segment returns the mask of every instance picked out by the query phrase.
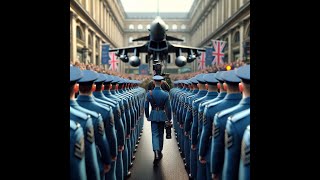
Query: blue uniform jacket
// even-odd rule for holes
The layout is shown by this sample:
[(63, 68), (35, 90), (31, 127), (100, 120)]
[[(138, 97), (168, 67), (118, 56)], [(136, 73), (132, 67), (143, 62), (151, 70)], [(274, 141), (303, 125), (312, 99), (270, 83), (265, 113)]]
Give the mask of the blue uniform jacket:
[(220, 112), (216, 113), (213, 124), (214, 129), (212, 129), (213, 133), (214, 133), (212, 142), (211, 147), (211, 171), (216, 174), (221, 174), (222, 172), (224, 162), (225, 152), (225, 134), (226, 124), (229, 116), (244, 110), (250, 108), (250, 97), (241, 100), (239, 104), (233, 107), (224, 110)]
[(101, 154), (101, 159), (104, 164), (110, 164), (111, 162), (111, 160), (110, 147), (105, 134), (105, 130), (102, 117), (101, 114), (97, 113), (98, 112), (91, 111), (80, 106), (79, 105), (75, 100), (70, 100), (70, 106), (74, 108), (91, 116), (94, 129), (94, 132), (95, 142), (98, 147), (98, 149)]
[(106, 134), (110, 147), (110, 152), (113, 157), (116, 157), (118, 153), (118, 148), (117, 141), (114, 124), (114, 118), (111, 109), (96, 102), (92, 96), (83, 95), (79, 95), (76, 100), (80, 106), (81, 106), (92, 111), (94, 111), (101, 114), (104, 124)]
[(212, 124), (214, 119), (214, 115), (218, 112), (236, 105), (238, 104), (242, 97), (242, 93), (235, 93), (233, 94), (227, 94), (223, 100), (216, 102), (218, 104), (212, 103), (216, 105), (210, 105), (212, 104), (207, 105), (207, 109), (204, 113), (205, 120), (204, 118), (203, 123), (203, 130), (201, 134), (200, 142), (199, 147), (199, 155), (203, 157), (204, 157), (208, 154), (207, 153), (211, 154), (208, 152), (210, 144), (210, 137), (212, 134)]
[[(155, 87), (152, 91), (152, 93), (153, 99), (155, 104), (152, 103), (152, 98), (149, 91), (146, 95), (145, 108), (145, 114), (149, 121), (162, 122), (171, 120), (171, 105), (169, 96), (168, 92), (164, 91), (159, 87)], [(164, 109), (162, 110), (151, 110), (150, 117), (149, 114), (149, 102), (154, 109), (155, 107), (153, 106), (159, 107)]]

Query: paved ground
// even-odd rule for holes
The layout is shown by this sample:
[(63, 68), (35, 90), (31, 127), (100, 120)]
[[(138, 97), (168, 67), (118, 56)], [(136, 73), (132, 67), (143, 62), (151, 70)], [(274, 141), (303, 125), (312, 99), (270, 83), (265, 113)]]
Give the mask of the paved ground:
[(154, 167), (153, 164), (154, 154), (152, 148), (151, 124), (145, 118), (144, 123), (144, 127), (139, 146), (135, 154), (136, 158), (134, 162), (134, 166), (130, 170), (132, 174), (129, 180), (187, 180), (188, 176), (186, 171), (184, 167), (183, 161), (179, 153), (178, 149), (177, 142), (174, 136), (174, 131), (172, 127), (172, 139), (164, 139), (163, 157), (160, 162), (158, 167)]

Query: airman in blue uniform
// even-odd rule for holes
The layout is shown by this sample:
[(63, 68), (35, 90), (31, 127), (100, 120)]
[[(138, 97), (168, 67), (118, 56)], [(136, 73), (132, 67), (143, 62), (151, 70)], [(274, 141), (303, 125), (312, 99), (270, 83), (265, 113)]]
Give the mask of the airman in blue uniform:
[[(191, 141), (191, 129), (193, 125), (195, 122), (198, 123), (198, 107), (199, 103), (195, 103), (196, 101), (197, 100), (203, 97), (207, 94), (207, 90), (205, 88), (205, 81), (203, 78), (204, 74), (199, 74), (194, 77), (198, 81), (197, 85), (199, 89), (199, 91), (194, 95), (189, 96), (189, 103), (190, 111), (186, 114), (184, 126), (185, 134), (189, 137), (187, 141), (187, 143), (191, 148), (189, 149), (190, 159), (190, 172), (191, 178), (197, 179), (197, 157), (198, 151), (197, 146), (192, 144)], [(197, 129), (197, 124), (195, 128)]]
[(191, 98), (192, 98), (197, 95), (198, 91), (199, 93), (198, 80), (194, 77), (184, 81), (188, 83), (186, 87), (186, 92), (184, 96), (182, 99), (183, 104), (181, 115), (182, 120), (181, 120), (183, 128), (182, 131), (183, 129), (182, 135), (184, 139), (184, 144), (185, 160), (185, 164), (187, 171), (189, 174), (190, 178), (192, 177), (191, 172), (191, 163), (190, 158), (191, 158), (190, 154), (191, 148), (191, 139), (190, 141), (191, 136), (190, 129), (192, 128), (187, 128), (191, 126), (187, 126), (186, 121), (188, 118), (192, 117), (192, 102)]
[(95, 142), (98, 147), (97, 146), (98, 161), (100, 169), (100, 174), (102, 178), (103, 179), (104, 179), (105, 173), (109, 171), (111, 166), (111, 157), (110, 153), (109, 144), (107, 141), (106, 136), (104, 130), (104, 126), (101, 115), (93, 111), (91, 111), (80, 106), (79, 105), (75, 100), (75, 94), (78, 90), (78, 84), (76, 84), (76, 81), (83, 77), (81, 70), (75, 67), (70, 67), (70, 107), (71, 107), (86, 114), (91, 116), (94, 130), (93, 129), (94, 133)]
[(135, 133), (136, 115), (136, 110), (134, 106), (133, 101), (131, 97), (127, 92), (123, 93), (124, 92), (120, 90), (122, 93), (119, 92), (119, 89), (122, 88), (123, 80), (120, 78), (116, 76), (113, 76), (112, 85), (111, 94), (118, 98), (123, 99), (127, 102), (125, 103), (124, 104), (124, 109), (129, 110), (130, 112), (130, 127), (131, 125), (130, 134), (130, 143), (129, 145), (131, 150), (131, 154), (129, 154), (129, 160), (130, 160), (129, 164), (130, 166), (128, 167), (132, 167), (133, 163), (132, 162), (135, 158), (136, 157), (132, 154), (135, 152), (136, 152), (135, 141)]
[(98, 157), (95, 143), (93, 126), (91, 117), (88, 115), (71, 107), (70, 108), (70, 119), (71, 119), (80, 124), (84, 131), (84, 135), (85, 141), (84, 140), (85, 151), (84, 149), (85, 155), (85, 159), (86, 169), (87, 179), (92, 180), (99, 180), (101, 179), (99, 170)]
[(170, 97), (172, 106), (173, 120), (173, 125), (177, 141), (178, 146), (179, 145), (179, 141), (177, 140), (179, 140), (178, 135), (179, 137), (179, 127), (177, 117), (176, 111), (177, 103), (176, 105), (177, 100), (177, 96), (178, 92), (180, 92), (182, 88), (182, 86), (180, 82), (180, 80), (174, 82), (175, 87), (170, 90)]
[[(242, 95), (239, 90), (239, 86), (240, 80), (236, 75), (234, 70), (229, 70), (231, 71), (226, 71), (221, 74), (221, 78), (225, 81), (224, 87), (227, 91), (227, 94), (223, 100), (214, 102), (208, 105), (207, 106), (204, 111), (203, 128), (200, 140), (199, 151), (199, 157), (200, 163), (205, 164), (207, 169), (206, 173), (206, 177), (210, 179), (211, 174), (210, 171), (210, 159), (212, 132), (212, 127), (214, 119), (216, 113), (228, 108), (232, 107), (236, 105), (241, 101)], [(224, 133), (215, 133), (213, 138), (215, 141), (214, 148), (216, 148), (216, 140), (219, 140), (223, 146), (224, 140)], [(224, 132), (225, 124), (221, 124), (220, 132)], [(221, 171), (222, 173), (222, 166)]]
[[(222, 71), (219, 71), (215, 73), (215, 79), (218, 80), (217, 86), (219, 91), (218, 96), (216, 98), (200, 103), (199, 108), (199, 113), (202, 113), (202, 115), (206, 106), (207, 105), (208, 105), (214, 102), (222, 100), (227, 94), (226, 90), (224, 90), (223, 85), (224, 81), (221, 77)], [(204, 126), (199, 127), (201, 128)], [(200, 133), (199, 135), (201, 135)]]
[[(246, 65), (241, 67), (236, 70), (236, 75), (240, 78), (242, 82), (239, 86), (243, 94), (243, 98), (238, 105), (223, 111), (217, 114), (217, 124), (224, 122), (226, 117), (229, 117), (226, 124), (224, 149), (225, 151), (224, 156), (223, 169), (223, 173), (222, 175), (223, 179), (229, 180), (238, 179), (240, 158), (241, 150), (241, 143), (244, 132), (246, 128), (250, 123), (250, 65)], [(216, 159), (213, 155), (212, 158), (214, 160)]]
[(203, 111), (201, 112), (199, 111), (200, 107), (201, 104), (209, 100), (216, 98), (218, 94), (217, 91), (217, 85), (218, 81), (215, 77), (215, 73), (211, 73), (203, 76), (203, 82), (202, 80), (198, 81), (200, 82), (201, 89), (204, 89), (204, 84), (207, 83), (208, 85), (208, 91), (206, 95), (198, 99), (194, 100), (193, 105), (194, 114), (193, 115), (193, 121), (191, 131), (191, 147), (196, 150), (195, 151), (193, 158), (194, 163), (197, 163), (197, 179), (207, 179), (206, 176), (206, 168), (205, 164), (201, 164), (197, 159), (199, 146), (198, 140), (199, 142), (199, 136), (201, 135), (203, 122), (202, 123), (203, 115)]
[(250, 180), (250, 124), (246, 129), (243, 136), (241, 152), (241, 157), (239, 171), (239, 179), (242, 180)]
[(113, 80), (113, 76), (109, 75), (105, 75), (106, 78), (104, 82), (104, 90), (102, 91), (105, 96), (106, 97), (113, 100), (118, 102), (120, 107), (121, 116), (126, 122), (126, 127), (125, 131), (126, 143), (124, 152), (128, 155), (126, 156), (128, 157), (124, 156), (124, 171), (125, 177), (129, 177), (131, 174), (131, 172), (129, 170), (129, 164), (131, 168), (133, 164), (131, 163), (131, 142), (130, 138), (131, 128), (131, 118), (130, 109), (129, 111), (125, 111), (125, 106), (128, 106), (125, 104), (128, 104), (127, 100), (118, 97), (114, 95), (110, 92), (111, 87), (112, 89), (112, 85), (111, 83)]
[(179, 90), (180, 92), (180, 87), (179, 80), (173, 82), (174, 86), (170, 91), (169, 93), (171, 101), (172, 106), (173, 122), (173, 126), (176, 138), (177, 139), (178, 139), (177, 134), (178, 136), (177, 127), (177, 121), (175, 107), (176, 94)]
[(121, 117), (120, 110), (119, 106), (117, 102), (104, 96), (102, 92), (103, 88), (104, 88), (103, 83), (106, 79), (106, 77), (102, 74), (98, 74), (98, 78), (94, 82), (96, 86), (96, 88), (95, 92), (93, 92), (94, 99), (99, 103), (103, 105), (110, 106), (112, 109), (113, 114), (114, 118), (116, 133), (118, 145), (118, 152), (116, 166), (116, 178), (117, 180), (121, 180), (124, 178), (123, 175), (123, 162), (122, 153), (124, 149), (125, 137), (124, 130), (125, 132), (125, 125)]
[(112, 109), (109, 107), (97, 103), (92, 95), (92, 92), (95, 91), (95, 86), (94, 82), (97, 78), (98, 80), (98, 74), (96, 72), (89, 70), (83, 70), (82, 72), (83, 74), (83, 78), (82, 78), (78, 81), (79, 85), (80, 93), (77, 99), (78, 104), (83, 107), (92, 111), (94, 111), (101, 114), (102, 116), (103, 121), (108, 142), (110, 146), (110, 152), (112, 157), (111, 170), (107, 173), (106, 174), (105, 178), (109, 180), (109, 179), (113, 180), (116, 179), (115, 172), (115, 162), (117, 158), (118, 148), (117, 141), (114, 124), (114, 117), (112, 113)]
[(137, 146), (138, 148), (138, 127), (139, 113), (139, 109), (138, 98), (133, 90), (125, 90), (125, 87), (126, 79), (124, 79), (120, 78), (120, 80), (118, 83), (119, 87), (118, 89), (118, 93), (123, 95), (127, 97), (130, 101), (132, 106), (129, 107), (133, 109), (134, 118), (132, 132), (133, 130), (132, 135), (133, 135), (132, 138), (133, 140), (132, 147), (135, 148), (135, 153)]
[(239, 167), (241, 155), (241, 143), (243, 135), (244, 132), (246, 128), (250, 123), (250, 108), (245, 110), (244, 110), (232, 115), (229, 117), (226, 125), (225, 138), (225, 152), (224, 163), (222, 179), (232, 180), (237, 179), (239, 179)]
[[(162, 157), (163, 156), (161, 152), (163, 148), (163, 144), (164, 128), (165, 122), (171, 121), (171, 111), (170, 98), (168, 92), (163, 91), (160, 87), (161, 83), (161, 82), (164, 78), (161, 76), (154, 76), (153, 79), (155, 82), (155, 88), (147, 93), (146, 97), (145, 106), (145, 114), (148, 121), (151, 121), (152, 137), (152, 141), (153, 149), (155, 156), (154, 163), (156, 166), (158, 162)], [(149, 102), (151, 105), (152, 109), (149, 116)]]
[(183, 88), (178, 92), (177, 97), (177, 103), (176, 112), (178, 124), (178, 134), (179, 150), (183, 158), (185, 156), (184, 153), (184, 141), (183, 121), (184, 123), (183, 114), (182, 116), (185, 104), (184, 99), (184, 98), (188, 93), (188, 86), (189, 82), (187, 80), (183, 80), (182, 82), (181, 80), (181, 84)]
[[(186, 139), (190, 140), (189, 139), (189, 137), (185, 136), (184, 129), (185, 115), (187, 111), (186, 97), (187, 97), (191, 95), (191, 81), (189, 80), (184, 80), (183, 82), (184, 86), (184, 90), (180, 92), (182, 93), (181, 94), (179, 98), (180, 102), (180, 105), (177, 112), (179, 121), (180, 123), (180, 142), (179, 142), (181, 154), (185, 163), (188, 161), (185, 159), (189, 157), (185, 157), (189, 154), (185, 152), (186, 146)], [(187, 167), (187, 164), (186, 165)]]
[(72, 120), (70, 120), (70, 180), (87, 180), (87, 178), (85, 166), (85, 161), (84, 142), (84, 137), (83, 130), (80, 124)]
[(127, 132), (128, 152), (128, 166), (130, 169), (133, 165), (133, 162), (132, 162), (135, 158), (135, 156), (133, 154), (135, 149), (133, 143), (133, 139), (134, 119), (134, 112), (133, 108), (128, 108), (132, 106), (131, 99), (130, 101), (129, 97), (123, 94), (119, 94), (115, 93), (117, 92), (118, 85), (117, 83), (121, 80), (118, 78), (119, 77), (108, 75), (112, 77), (112, 80), (110, 86), (111, 87), (109, 93), (110, 91), (110, 96), (123, 101), (123, 110), (125, 110), (126, 119), (128, 123), (127, 128), (128, 126), (129, 135)]
[[(94, 135), (94, 131), (91, 117), (88, 115), (70, 107), (70, 119), (71, 119), (80, 124), (84, 131), (84, 136), (85, 140), (84, 143), (85, 151), (86, 157), (85, 155), (86, 170), (87, 178), (89, 179), (96, 180), (100, 180), (99, 167), (98, 162), (95, 142)], [(74, 87), (76, 83), (83, 75), (79, 69), (75, 67), (70, 67), (70, 96), (74, 95)]]

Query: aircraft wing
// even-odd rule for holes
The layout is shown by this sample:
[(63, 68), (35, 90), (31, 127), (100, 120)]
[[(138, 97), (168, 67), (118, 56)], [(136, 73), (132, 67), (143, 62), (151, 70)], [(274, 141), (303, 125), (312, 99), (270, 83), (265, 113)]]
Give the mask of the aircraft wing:
[(133, 41), (149, 41), (150, 40), (150, 36), (145, 36), (143, 37), (142, 37), (132, 40)]
[(190, 50), (196, 50), (200, 51), (205, 52), (205, 49), (203, 48), (192, 47), (188, 46), (173, 44), (169, 43), (169, 45), (168, 52), (172, 53), (177, 51), (176, 50), (180, 48), (182, 52), (188, 52)]
[(109, 52), (114, 52), (119, 50), (121, 52), (124, 50), (129, 53), (133, 53), (135, 48), (136, 49), (137, 49), (138, 52), (148, 52), (147, 44), (148, 45), (147, 43), (145, 44), (134, 46), (125, 47), (119, 48), (110, 49)]
[(167, 34), (166, 39), (168, 41), (185, 41), (183, 40), (172, 36), (168, 36)]

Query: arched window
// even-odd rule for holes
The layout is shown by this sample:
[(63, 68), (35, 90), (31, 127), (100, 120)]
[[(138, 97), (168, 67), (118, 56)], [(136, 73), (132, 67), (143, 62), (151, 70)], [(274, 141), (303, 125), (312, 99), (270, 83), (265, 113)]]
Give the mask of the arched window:
[(128, 26), (130, 27), (128, 28), (133, 30), (134, 29), (134, 25), (132, 24), (131, 24)]
[(143, 27), (140, 23), (138, 26), (139, 31), (140, 30), (144, 28)]
[(166, 24), (165, 26), (167, 30), (169, 28), (170, 27)]
[(90, 34), (88, 37), (88, 45), (91, 46), (92, 46), (92, 39)]
[(150, 24), (149, 24), (145, 27), (148, 29), (150, 29)]
[(78, 26), (77, 25), (76, 32), (76, 36), (78, 39), (83, 40), (83, 34), (81, 28)]
[(233, 42), (234, 41), (236, 43), (238, 43), (240, 40), (240, 35), (239, 31), (237, 31), (234, 36)]
[(173, 30), (177, 30), (177, 25), (175, 24), (173, 24), (172, 27)]
[(96, 42), (95, 46), (96, 44), (96, 49), (99, 49), (99, 41), (97, 37), (96, 38)]
[(181, 27), (181, 29), (186, 29), (186, 25), (182, 24)]

